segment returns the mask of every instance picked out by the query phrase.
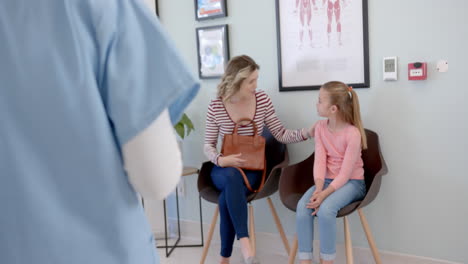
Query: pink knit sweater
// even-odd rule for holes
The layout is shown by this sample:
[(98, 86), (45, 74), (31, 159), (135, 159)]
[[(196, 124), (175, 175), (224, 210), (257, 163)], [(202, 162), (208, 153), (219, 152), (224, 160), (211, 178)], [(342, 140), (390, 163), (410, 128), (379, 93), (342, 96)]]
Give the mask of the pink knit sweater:
[(349, 179), (357, 179), (364, 180), (363, 161), (361, 157), (361, 135), (358, 128), (350, 124), (341, 130), (336, 132), (331, 132), (328, 128), (328, 120), (319, 120), (315, 129), (315, 152), (314, 175), (314, 179), (334, 179), (330, 185), (337, 190), (349, 181)]

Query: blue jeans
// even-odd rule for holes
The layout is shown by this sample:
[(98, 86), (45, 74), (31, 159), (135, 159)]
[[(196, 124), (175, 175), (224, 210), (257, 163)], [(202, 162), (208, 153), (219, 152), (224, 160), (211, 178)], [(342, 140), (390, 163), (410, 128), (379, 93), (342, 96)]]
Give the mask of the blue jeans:
[[(235, 235), (237, 234), (237, 239), (248, 237), (247, 216), (248, 218), (247, 207), (247, 201), (246, 196), (251, 193), (247, 188), (245, 184), (242, 176), (237, 169), (230, 167), (223, 168), (223, 167), (214, 166), (211, 172), (211, 178), (217, 189), (221, 192), (219, 198), (218, 203), (220, 215), (221, 256), (226, 258), (231, 257)], [(259, 186), (261, 179), (261, 171), (252, 171), (244, 170), (252, 188), (255, 189)]]
[[(299, 252), (298, 257), (301, 260), (312, 260), (314, 229), (314, 219), (318, 217), (318, 223), (320, 239), (320, 258), (324, 260), (334, 260), (336, 255), (336, 217), (339, 210), (349, 204), (364, 198), (366, 191), (365, 180), (349, 180), (346, 184), (331, 194), (324, 200), (320, 206), (316, 216), (311, 215), (314, 210), (306, 207), (316, 188), (314, 185), (305, 193), (297, 204), (296, 215), (296, 227), (297, 231)], [(332, 179), (325, 179), (323, 190), (332, 182)]]

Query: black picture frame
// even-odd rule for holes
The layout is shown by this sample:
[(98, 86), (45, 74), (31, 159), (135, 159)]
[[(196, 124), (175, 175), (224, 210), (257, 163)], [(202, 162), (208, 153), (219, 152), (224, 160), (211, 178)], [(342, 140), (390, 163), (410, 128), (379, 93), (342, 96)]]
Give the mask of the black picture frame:
[(225, 68), (230, 58), (229, 49), (229, 33), (227, 24), (213, 26), (201, 27), (196, 28), (197, 47), (198, 69), (200, 79), (213, 79), (221, 77), (224, 73)]
[(155, 0), (155, 10), (156, 16), (160, 17), (159, 16), (159, 11), (158, 0)]
[[(368, 6), (367, 0), (356, 0), (348, 1), (338, 0), (334, 1), (330, 0), (317, 1), (303, 0), (294, 1), (288, 0), (276, 0), (276, 9), (278, 60), (279, 91), (318, 90), (324, 82), (335, 80), (342, 81), (355, 88), (366, 88), (370, 87), (369, 68)], [(304, 2), (311, 9), (301, 9)]]
[(195, 18), (197, 21), (201, 21), (205, 20), (218, 18), (227, 16), (227, 9), (226, 0), (194, 0), (195, 8)]

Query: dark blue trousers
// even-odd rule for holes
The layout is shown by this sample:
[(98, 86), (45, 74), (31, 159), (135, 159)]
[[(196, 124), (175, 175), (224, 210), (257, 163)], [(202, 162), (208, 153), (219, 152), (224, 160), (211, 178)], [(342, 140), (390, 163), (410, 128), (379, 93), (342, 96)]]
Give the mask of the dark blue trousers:
[[(223, 168), (223, 167), (214, 166), (211, 173), (211, 178), (215, 186), (221, 193), (219, 197), (218, 203), (220, 215), (221, 256), (226, 258), (231, 257), (235, 235), (237, 235), (237, 239), (248, 237), (248, 227), (247, 223), (248, 218), (247, 201), (246, 196), (251, 193), (247, 188), (245, 184), (242, 176), (237, 169), (230, 167)], [(259, 186), (261, 179), (261, 171), (252, 171), (244, 170), (252, 188), (255, 189)]]

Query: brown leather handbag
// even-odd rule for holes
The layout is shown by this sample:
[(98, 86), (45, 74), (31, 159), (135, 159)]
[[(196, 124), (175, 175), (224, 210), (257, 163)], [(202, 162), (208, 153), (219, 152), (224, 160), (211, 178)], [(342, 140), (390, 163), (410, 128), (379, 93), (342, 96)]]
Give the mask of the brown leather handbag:
[[(221, 153), (225, 156), (242, 153), (241, 158), (245, 160), (245, 162), (242, 167), (236, 167), (241, 173), (248, 189), (252, 192), (259, 192), (263, 187), (265, 181), (266, 171), (265, 146), (266, 142), (265, 137), (258, 135), (258, 131), (254, 121), (247, 119), (241, 119), (235, 126), (233, 133), (224, 135)], [(262, 175), (261, 184), (257, 190), (253, 190), (245, 174), (242, 169), (263, 171)], [(243, 121), (249, 121), (252, 123), (254, 130), (254, 135), (250, 136), (238, 135), (238, 129), (239, 123)]]

